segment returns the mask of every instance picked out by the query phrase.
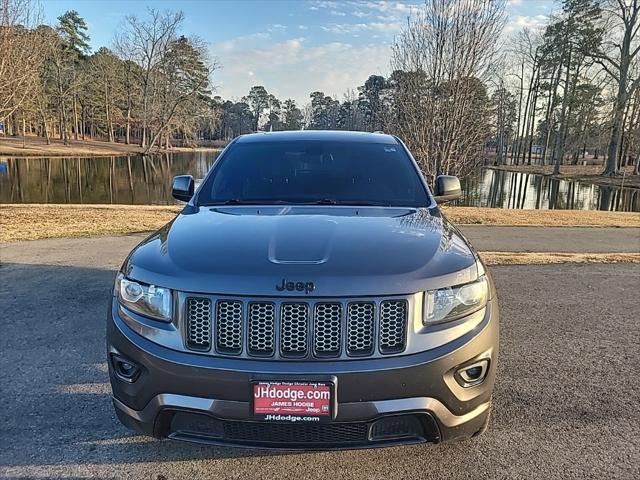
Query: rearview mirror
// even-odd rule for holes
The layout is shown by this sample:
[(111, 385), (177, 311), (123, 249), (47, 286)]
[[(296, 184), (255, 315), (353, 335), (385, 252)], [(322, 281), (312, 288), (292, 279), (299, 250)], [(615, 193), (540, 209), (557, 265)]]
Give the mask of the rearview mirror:
[(457, 176), (441, 175), (436, 178), (435, 185), (435, 198), (436, 202), (445, 202), (458, 199), (461, 195), (461, 184)]
[(181, 201), (188, 202), (192, 197), (194, 193), (194, 178), (190, 175), (182, 175), (174, 177), (172, 187), (172, 194), (174, 198)]

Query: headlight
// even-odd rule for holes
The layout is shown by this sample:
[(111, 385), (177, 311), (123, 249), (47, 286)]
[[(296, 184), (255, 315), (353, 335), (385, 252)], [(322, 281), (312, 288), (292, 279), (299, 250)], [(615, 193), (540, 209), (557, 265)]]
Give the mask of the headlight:
[(484, 276), (474, 282), (454, 287), (449, 287), (441, 289), (425, 292), (423, 324), (426, 326), (432, 324), (453, 320), (470, 314), (480, 309), (486, 305), (488, 294), (488, 284)]
[(159, 320), (169, 322), (172, 320), (172, 294), (170, 289), (145, 284), (130, 280), (119, 274), (116, 280), (116, 289), (119, 301), (125, 307), (137, 313)]

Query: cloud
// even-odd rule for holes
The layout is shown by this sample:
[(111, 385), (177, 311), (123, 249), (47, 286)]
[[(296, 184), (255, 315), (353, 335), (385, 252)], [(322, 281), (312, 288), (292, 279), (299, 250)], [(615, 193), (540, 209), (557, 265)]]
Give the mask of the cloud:
[(522, 0), (508, 0), (507, 2), (507, 6), (518, 6), (522, 5)]
[(369, 31), (394, 32), (399, 31), (402, 26), (398, 23), (392, 23), (372, 22), (370, 23), (359, 23), (341, 24), (333, 23), (321, 27), (322, 30), (335, 34), (352, 34), (360, 32)]
[(511, 18), (505, 27), (504, 32), (507, 34), (520, 30), (526, 27), (532, 30), (542, 30), (547, 25), (549, 16), (540, 14), (530, 16), (518, 15)]
[(282, 99), (293, 98), (301, 105), (309, 101), (309, 93), (318, 90), (341, 99), (343, 93), (360, 85), (372, 74), (387, 74), (391, 48), (387, 45), (375, 45), (357, 46), (344, 42), (331, 42), (313, 45), (308, 45), (304, 38), (291, 38), (281, 42), (249, 45), (244, 38), (226, 42), (225, 49), (221, 50), (218, 45), (212, 45), (212, 54), (218, 57), (223, 67), (213, 80), (219, 87), (217, 93), (225, 98), (239, 98), (247, 94), (250, 88), (255, 85), (264, 85), (267, 90)]
[(419, 5), (400, 2), (398, 1), (366, 1), (361, 4), (363, 7), (381, 12), (390, 13), (397, 13), (408, 14), (417, 8), (421, 8)]
[(422, 6), (418, 3), (408, 3), (400, 1), (368, 0), (369, 1), (355, 0), (344, 0), (339, 2), (333, 1), (318, 0), (311, 3), (309, 8), (314, 11), (327, 10), (331, 15), (342, 16), (351, 16), (359, 18), (378, 17), (383, 13), (385, 20), (403, 18)]

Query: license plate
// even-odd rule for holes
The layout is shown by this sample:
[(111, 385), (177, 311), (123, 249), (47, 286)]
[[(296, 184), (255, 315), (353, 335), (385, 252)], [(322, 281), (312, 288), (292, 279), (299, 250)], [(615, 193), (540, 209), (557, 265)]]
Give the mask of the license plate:
[(333, 384), (324, 382), (290, 382), (268, 381), (258, 381), (252, 383), (253, 405), (253, 414), (258, 419), (267, 421), (284, 422), (318, 422), (331, 420), (331, 413)]

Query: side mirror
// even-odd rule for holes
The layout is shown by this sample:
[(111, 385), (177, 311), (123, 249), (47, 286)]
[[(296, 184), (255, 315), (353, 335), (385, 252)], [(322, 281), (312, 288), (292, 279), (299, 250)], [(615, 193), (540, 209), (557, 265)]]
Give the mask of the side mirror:
[(182, 175), (174, 177), (172, 185), (172, 194), (175, 199), (182, 201), (187, 202), (193, 197), (194, 191), (194, 178), (190, 175)]
[(435, 185), (435, 200), (438, 202), (446, 202), (460, 198), (461, 194), (461, 187), (459, 179), (455, 176), (441, 175), (436, 178)]

